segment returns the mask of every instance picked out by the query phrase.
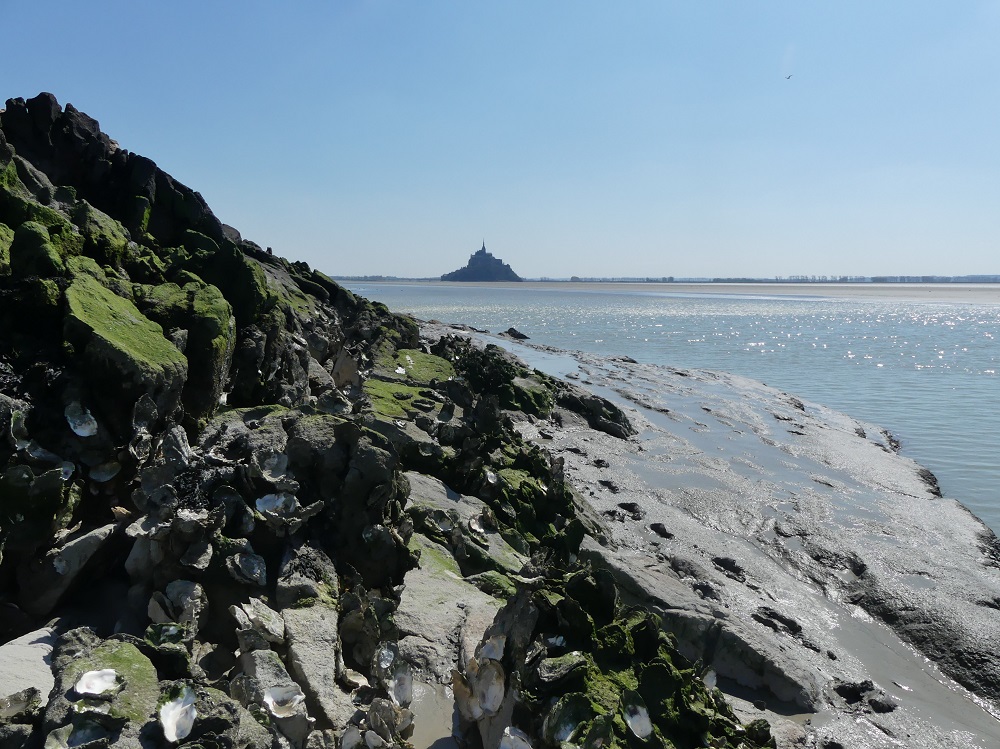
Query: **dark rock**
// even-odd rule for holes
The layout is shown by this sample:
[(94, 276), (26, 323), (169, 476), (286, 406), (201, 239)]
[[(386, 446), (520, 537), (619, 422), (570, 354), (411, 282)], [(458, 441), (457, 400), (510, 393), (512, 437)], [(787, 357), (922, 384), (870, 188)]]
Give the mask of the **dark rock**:
[(715, 557), (711, 560), (717, 567), (725, 572), (729, 576), (740, 581), (745, 581), (745, 574), (743, 569), (737, 561), (729, 557)]
[(514, 327), (510, 327), (502, 334), (516, 340), (529, 340), (529, 336), (522, 333), (515, 328)]
[(650, 529), (660, 537), (668, 540), (674, 537), (674, 534), (667, 530), (663, 523), (655, 522), (650, 525)]

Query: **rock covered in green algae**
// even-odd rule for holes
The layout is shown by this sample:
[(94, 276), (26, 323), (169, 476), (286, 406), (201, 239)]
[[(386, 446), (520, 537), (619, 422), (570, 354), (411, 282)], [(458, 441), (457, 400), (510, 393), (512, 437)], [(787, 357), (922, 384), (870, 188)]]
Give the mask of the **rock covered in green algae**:
[(37, 222), (29, 221), (21, 224), (14, 233), (9, 249), (9, 262), (11, 273), (22, 279), (32, 276), (50, 276), (60, 274), (64, 269), (63, 258), (52, 243), (47, 227)]
[[(491, 722), (486, 735), (513, 745), (527, 740), (508, 725), (512, 720), (548, 740), (575, 739), (594, 749), (621, 735), (631, 696), (653, 705), (635, 660), (667, 646), (619, 612), (605, 579), (580, 572), (573, 561), (585, 534), (601, 531), (584, 513), (557, 460), (520, 437), (509, 414), (515, 408), (542, 419), (567, 408), (619, 438), (633, 433), (626, 417), (608, 403), (525, 368), (498, 349), (480, 350), (455, 340), (420, 342), (416, 323), (345, 291), (317, 270), (273, 256), (221, 225), (198, 194), (173, 180), (147, 159), (121, 150), (85, 115), (44, 95), (10, 102), (0, 117), (0, 419), (7, 439), (1, 442), (0, 538), (8, 538), (0, 565), (0, 593), (9, 600), (30, 595), (29, 560), (56, 558), (72, 526), (83, 536), (108, 528), (85, 574), (47, 592), (57, 615), (63, 598), (87, 598), (103, 579), (129, 586), (108, 616), (126, 630), (107, 641), (81, 630), (66, 637), (55, 662), (65, 681), (77, 666), (121, 672), (126, 686), (108, 704), (75, 706), (63, 694), (32, 729), (58, 747), (92, 742), (153, 745), (186, 741), (208, 746), (324, 745), (343, 738), (343, 746), (400, 744), (415, 719), (404, 706), (414, 667), (431, 679), (461, 665), (469, 675), (469, 651), (502, 599), (527, 600), (536, 608), (509, 633), (509, 652), (529, 653), (538, 620), (547, 628), (535, 672), (520, 673), (495, 635), (474, 657), (480, 666), (466, 686)], [(410, 476), (433, 477), (446, 496), (453, 489), (468, 496), (473, 512), (409, 506)], [(678, 694), (692, 694), (725, 718), (724, 709), (689, 670), (679, 666)], [(455, 593), (440, 605), (464, 604), (433, 620), (421, 615), (423, 600), (442, 593), (446, 579)], [(512, 700), (507, 678), (526, 685), (524, 700), (538, 700), (536, 722), (523, 720), (526, 701)], [(565, 568), (566, 580), (531, 593), (526, 584)], [(166, 704), (185, 726), (166, 728), (157, 716)], [(12, 498), (34, 501), (37, 517), (19, 511)], [(267, 609), (274, 626), (264, 627), (249, 614)], [(565, 728), (572, 719), (588, 726), (585, 734)], [(390, 672), (378, 655), (393, 652)], [(439, 645), (431, 659), (423, 641)]]
[[(477, 731), (485, 747), (500, 747), (505, 726), (514, 725), (538, 747), (574, 745), (597, 748), (604, 746), (727, 747), (775, 747), (765, 721), (743, 726), (718, 690), (705, 685), (697, 668), (684, 660), (654, 614), (617, 604), (617, 587), (608, 573), (581, 569), (558, 575), (553, 568), (548, 578), (533, 590), (522, 589), (500, 612), (463, 672), (455, 674), (454, 688), (466, 729)], [(488, 668), (502, 675), (494, 687), (503, 698), (486, 700), (481, 683)]]
[(101, 400), (133, 404), (143, 395), (151, 396), (162, 416), (170, 416), (180, 403), (180, 397), (187, 375), (187, 361), (181, 352), (164, 336), (162, 328), (142, 314), (131, 301), (110, 291), (94, 276), (103, 275), (94, 263), (81, 260), (71, 266), (75, 274), (65, 292), (67, 308), (66, 327), (67, 341), (80, 353), (81, 361), (96, 382), (106, 384)]

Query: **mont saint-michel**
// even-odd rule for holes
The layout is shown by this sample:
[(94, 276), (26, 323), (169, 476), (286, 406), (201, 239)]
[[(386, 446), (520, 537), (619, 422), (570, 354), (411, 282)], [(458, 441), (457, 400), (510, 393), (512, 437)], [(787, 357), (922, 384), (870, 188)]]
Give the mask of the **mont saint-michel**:
[(485, 281), (489, 282), (498, 281), (523, 281), (521, 277), (517, 275), (509, 265), (487, 251), (484, 242), (482, 248), (470, 256), (468, 264), (464, 267), (441, 276), (441, 281)]

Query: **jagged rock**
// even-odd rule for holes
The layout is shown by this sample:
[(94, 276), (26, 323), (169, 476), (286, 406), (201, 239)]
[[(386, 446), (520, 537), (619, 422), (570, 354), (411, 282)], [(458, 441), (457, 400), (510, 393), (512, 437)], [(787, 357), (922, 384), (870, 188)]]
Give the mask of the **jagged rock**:
[(187, 362), (179, 350), (164, 337), (162, 328), (148, 319), (128, 300), (116, 295), (103, 286), (95, 275), (104, 275), (101, 271), (91, 274), (96, 265), (87, 265), (84, 258), (72, 261), (73, 281), (65, 292), (68, 311), (66, 322), (67, 339), (81, 355), (81, 363), (87, 370), (92, 391), (118, 432), (123, 435), (131, 426), (133, 406), (143, 394), (151, 397), (161, 417), (171, 416), (180, 403), (181, 392), (187, 377)]
[(426, 536), (446, 545), (462, 569), (470, 574), (482, 572), (484, 568), (507, 574), (518, 574), (528, 559), (507, 542), (497, 530), (488, 505), (481, 500), (454, 492), (438, 479), (411, 471), (405, 474), (410, 486), (410, 514), (414, 519), (416, 528)]
[(42, 558), (26, 562), (19, 570), (19, 582), (22, 592), (21, 607), (31, 615), (42, 616), (52, 611), (63, 595), (72, 587), (87, 563), (109, 539), (116, 528), (116, 524), (111, 524), (71, 536), (60, 546), (49, 550)]
[(242, 673), (231, 681), (232, 696), (245, 706), (254, 705), (264, 710), (269, 718), (277, 727), (281, 734), (295, 746), (301, 746), (308, 735), (310, 727), (302, 691), (289, 675), (276, 652), (268, 650), (255, 650), (241, 655), (238, 665)]
[(167, 330), (182, 329), (188, 333), (184, 352), (188, 365), (188, 377), (184, 387), (183, 398), (186, 410), (196, 418), (212, 415), (217, 408), (227, 385), (236, 338), (236, 322), (231, 306), (218, 288), (193, 279), (181, 287), (171, 282), (147, 287), (137, 299), (137, 305), (144, 314)]
[(304, 689), (309, 706), (335, 729), (339, 731), (346, 727), (356, 710), (349, 691), (339, 686), (344, 670), (338, 624), (338, 612), (334, 606), (322, 602), (282, 610), (285, 622), (285, 635), (288, 645), (288, 661), (290, 672)]
[(148, 614), (153, 623), (173, 622), (192, 626), (196, 630), (205, 624), (208, 614), (208, 599), (202, 586), (191, 581), (183, 580), (175, 580), (167, 585), (164, 592), (155, 591), (149, 603)]
[[(440, 681), (448, 680), (459, 659), (458, 646), (450, 640), (455, 632), (463, 633), (469, 625), (482, 627), (500, 607), (500, 602), (462, 579), (459, 566), (447, 549), (415, 533), (411, 540), (414, 549), (420, 551), (420, 566), (408, 572), (404, 579), (406, 585), (394, 618), (400, 633), (399, 648), (402, 656)], [(482, 630), (468, 635), (478, 640)]]
[[(221, 225), (198, 195), (148, 160), (119, 148), (93, 119), (49, 95), (13, 101), (0, 113), (0, 518), (13, 518), (1, 531), (0, 600), (42, 600), (56, 614), (125, 629), (105, 642), (84, 629), (63, 638), (52, 662), (58, 685), (42, 723), (33, 733), (13, 728), (3, 741), (155, 746), (173, 740), (218, 747), (324, 746), (337, 739), (325, 730), (346, 726), (341, 748), (374, 747), (405, 742), (415, 720), (407, 705), (418, 682), (446, 682), (459, 669), (483, 721), (479, 731), (487, 748), (537, 745), (555, 685), (532, 705), (539, 722), (515, 731), (526, 705), (510, 682), (556, 685), (565, 692), (602, 659), (660, 656), (650, 625), (611, 616), (621, 613), (601, 571), (583, 570), (576, 558), (586, 529), (601, 533), (568, 486), (562, 461), (527, 443), (525, 423), (540, 431), (573, 408), (595, 427), (630, 435), (628, 420), (605, 401), (563, 387), (493, 348), (466, 347), (452, 340), (420, 342), (416, 322), (357, 297), (303, 263), (291, 263)], [(80, 574), (64, 592), (44, 569), (86, 540), (77, 559), (119, 588), (107, 616), (97, 616), (99, 586)], [(69, 719), (78, 670), (115, 673), (102, 702)], [(528, 608), (511, 608), (482, 640), (503, 600), (519, 594), (532, 599)], [(4, 633), (31, 625), (15, 616), (4, 622)], [(588, 737), (611, 740), (592, 719)], [(123, 528), (102, 541), (88, 530)], [(213, 689), (226, 684), (240, 705)], [(614, 686), (587, 693), (618, 695)]]
[(36, 222), (25, 222), (19, 226), (14, 233), (13, 240), (9, 247), (9, 261), (10, 268), (15, 277), (25, 278), (32, 276), (50, 276), (60, 274), (64, 271), (64, 262), (58, 251), (51, 243), (49, 233), (46, 227)]

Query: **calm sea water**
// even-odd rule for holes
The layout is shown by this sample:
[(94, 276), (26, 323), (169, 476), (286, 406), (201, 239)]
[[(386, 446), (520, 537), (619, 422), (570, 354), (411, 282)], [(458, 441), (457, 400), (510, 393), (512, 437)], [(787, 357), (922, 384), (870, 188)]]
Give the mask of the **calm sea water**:
[(744, 375), (889, 429), (902, 443), (904, 453), (934, 471), (945, 495), (959, 500), (1000, 534), (1000, 305), (901, 301), (893, 299), (843, 299), (705, 294), (673, 294), (639, 284), (634, 291), (604, 291), (598, 288), (556, 288), (350, 283), (351, 290), (419, 318), (466, 324), (500, 333), (512, 325), (538, 343), (601, 354), (630, 356), (640, 362), (722, 370)]

